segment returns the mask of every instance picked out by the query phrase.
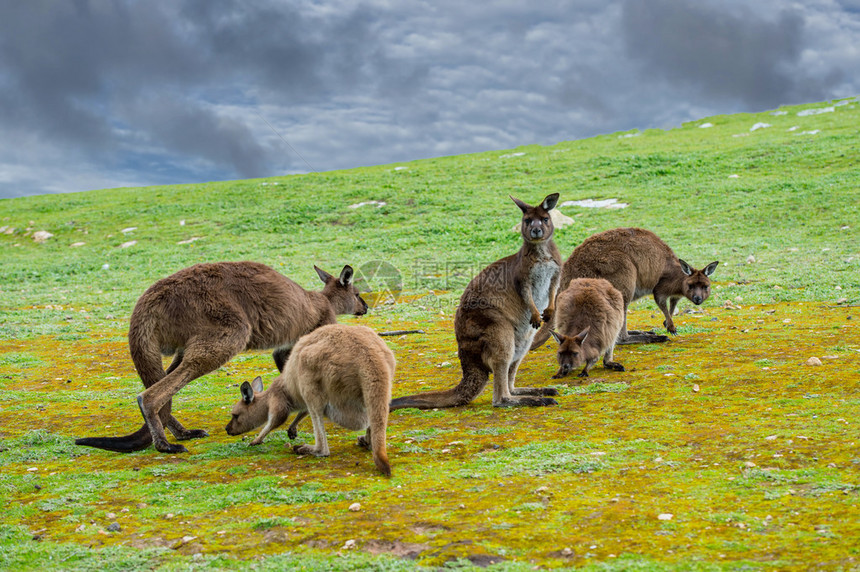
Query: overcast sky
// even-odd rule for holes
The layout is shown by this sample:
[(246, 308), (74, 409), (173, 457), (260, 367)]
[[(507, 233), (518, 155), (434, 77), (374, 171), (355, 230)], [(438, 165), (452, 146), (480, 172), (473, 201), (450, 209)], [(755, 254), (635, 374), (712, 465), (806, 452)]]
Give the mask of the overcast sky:
[(772, 109), (776, 106), (860, 95), (860, 0), (811, 0), (797, 3), (774, 0), (596, 0), (556, 1), (370, 0), (366, 2), (285, 0), (242, 2), (199, 0), (91, 1), (0, 2), (0, 197), (132, 186), (261, 177), (362, 166), (576, 139), (631, 128), (669, 127), (708, 115)]

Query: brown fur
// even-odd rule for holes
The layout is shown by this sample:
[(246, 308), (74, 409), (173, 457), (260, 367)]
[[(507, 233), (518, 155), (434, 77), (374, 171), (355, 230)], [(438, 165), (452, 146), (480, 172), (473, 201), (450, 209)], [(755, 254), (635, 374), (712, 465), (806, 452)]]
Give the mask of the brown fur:
[(557, 402), (549, 396), (558, 394), (553, 388), (515, 388), (516, 371), (542, 321), (552, 321), (560, 270), (561, 257), (552, 239), (553, 227), (549, 212), (557, 204), (558, 194), (550, 194), (539, 205), (533, 207), (513, 198), (523, 213), (521, 232), (523, 244), (519, 252), (495, 262), (480, 272), (469, 284), (461, 297), (454, 324), (463, 378), (453, 389), (397, 398), (391, 404), (391, 409), (413, 407), (424, 409), (466, 405), (477, 397), (488, 383), (489, 373), (493, 373), (493, 406), (536, 406), (553, 405)]
[(367, 327), (334, 324), (324, 326), (305, 336), (296, 344), (284, 369), (266, 392), (259, 377), (251, 384), (244, 382), (241, 387), (242, 399), (233, 407), (231, 420), (225, 429), (229, 435), (238, 435), (266, 424), (250, 445), (261, 444), (267, 434), (284, 423), (293, 411), (308, 412), (313, 422), (315, 441), (313, 446), (295, 445), (294, 452), (328, 457), (329, 451), (323, 420), (324, 416), (347, 429), (367, 431), (365, 436), (359, 437), (358, 444), (372, 450), (375, 465), (386, 476), (392, 475), (386, 449), (386, 430), (395, 364), (394, 354), (379, 336)]
[(621, 364), (613, 361), (614, 346), (624, 322), (624, 305), (621, 293), (604, 279), (579, 278), (571, 281), (567, 288), (558, 295), (557, 303), (556, 322), (559, 332), (550, 332), (559, 344), (557, 355), (560, 368), (554, 379), (565, 377), (575, 368), (584, 363), (585, 367), (577, 377), (588, 377), (588, 373), (602, 355), (604, 367), (616, 371), (625, 371)]
[[(626, 325), (626, 310), (630, 303), (643, 296), (653, 294), (654, 300), (665, 316), (664, 325), (671, 334), (677, 334), (672, 318), (679, 298), (686, 297), (698, 305), (708, 298), (710, 291), (710, 277), (719, 262), (713, 262), (701, 270), (692, 269), (684, 260), (679, 260), (670, 247), (652, 232), (641, 228), (616, 228), (593, 235), (576, 247), (562, 268), (561, 289), (565, 289), (572, 279), (579, 278), (605, 278), (622, 294), (625, 309), (624, 322), (618, 344), (665, 342), (668, 337), (647, 332), (628, 331)], [(544, 327), (535, 337), (532, 349), (542, 345), (550, 336), (549, 327)]]
[[(145, 424), (135, 433), (123, 437), (85, 438), (76, 440), (76, 444), (123, 452), (145, 449), (153, 441), (158, 451), (170, 453), (187, 452), (185, 447), (167, 442), (164, 430), (165, 424), (177, 439), (182, 440), (207, 436), (206, 431), (185, 429), (171, 414), (172, 396), (189, 382), (216, 369), (243, 350), (276, 348), (273, 357), (281, 370), (291, 348), (300, 337), (323, 325), (334, 323), (336, 314), (365, 314), (368, 307), (352, 283), (353, 268), (345, 266), (338, 279), (315, 267), (325, 286), (321, 292), (307, 291), (294, 282), (262, 264), (247, 261), (197, 264), (158, 281), (145, 291), (136, 304), (130, 320), (129, 343), (131, 357), (145, 387), (137, 399)], [(170, 368), (164, 371), (161, 355), (175, 355)]]

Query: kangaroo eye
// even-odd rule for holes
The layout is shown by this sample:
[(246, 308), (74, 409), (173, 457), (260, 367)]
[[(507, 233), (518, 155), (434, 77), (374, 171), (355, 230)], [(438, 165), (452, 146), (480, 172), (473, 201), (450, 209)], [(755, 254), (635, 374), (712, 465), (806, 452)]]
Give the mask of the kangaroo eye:
[(550, 220), (546, 217), (545, 217), (542, 219), (544, 223), (548, 222)]

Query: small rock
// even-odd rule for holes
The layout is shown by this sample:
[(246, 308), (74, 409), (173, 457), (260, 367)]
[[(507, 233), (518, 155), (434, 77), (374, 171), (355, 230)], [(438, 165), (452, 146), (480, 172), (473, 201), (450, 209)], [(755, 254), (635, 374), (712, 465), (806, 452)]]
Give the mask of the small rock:
[(112, 522), (106, 529), (107, 531), (112, 532), (119, 532), (121, 529), (120, 524), (116, 522)]
[(32, 237), (34, 241), (38, 243), (42, 243), (55, 236), (51, 233), (46, 231), (38, 231), (33, 233)]
[(805, 365), (810, 366), (820, 366), (822, 365), (822, 361), (817, 357), (813, 356), (808, 359), (805, 363)]
[(116, 518), (116, 514), (112, 512), (108, 513), (104, 516), (108, 519), (112, 519)]
[(573, 552), (568, 546), (561, 551), (561, 554), (564, 556), (570, 556), (574, 553)]
[(102, 265), (102, 270), (106, 270), (110, 268), (110, 265), (107, 263), (106, 263)]
[(137, 240), (133, 240), (121, 244), (121, 245), (118, 247), (123, 249), (128, 248), (137, 244)]
[(121, 230), (122, 233), (125, 234), (137, 230), (137, 227), (129, 227)]
[(748, 256), (746, 260), (747, 264), (752, 264), (756, 262), (756, 258), (752, 254)]
[(353, 539), (348, 539), (344, 544), (343, 549), (352, 549), (355, 547), (356, 541)]
[(87, 243), (83, 242), (75, 242), (70, 245), (70, 247), (78, 247), (83, 246)]
[(692, 389), (693, 392), (699, 392), (700, 390), (700, 388), (698, 384), (693, 384)]
[(356, 502), (356, 503), (351, 504), (348, 509), (349, 511), (353, 512), (357, 512), (361, 511), (361, 507), (360, 503)]
[(746, 467), (751, 468), (758, 466), (753, 462), (751, 461), (746, 461), (744, 464)]
[(669, 513), (662, 513), (658, 515), (658, 519), (664, 521), (668, 521), (672, 519), (673, 518), (673, 514)]
[(196, 539), (198, 537), (194, 536), (183, 536), (182, 541), (183, 544), (186, 544)]

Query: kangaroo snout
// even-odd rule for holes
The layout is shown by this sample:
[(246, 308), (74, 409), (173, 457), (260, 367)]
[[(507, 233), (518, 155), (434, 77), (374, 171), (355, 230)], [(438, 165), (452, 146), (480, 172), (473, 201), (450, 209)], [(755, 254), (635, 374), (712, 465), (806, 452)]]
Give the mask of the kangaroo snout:
[(367, 304), (363, 299), (359, 298), (359, 299), (361, 303), (361, 307), (360, 307), (356, 310), (354, 315), (358, 316), (362, 316), (366, 314), (368, 310), (368, 306)]
[(703, 303), (704, 299), (703, 297), (698, 295), (694, 295), (692, 298), (692, 302), (697, 305), (701, 305)]
[(543, 229), (539, 226), (535, 227), (530, 228), (530, 234), (531, 238), (535, 239), (539, 239), (543, 237), (544, 233)]

